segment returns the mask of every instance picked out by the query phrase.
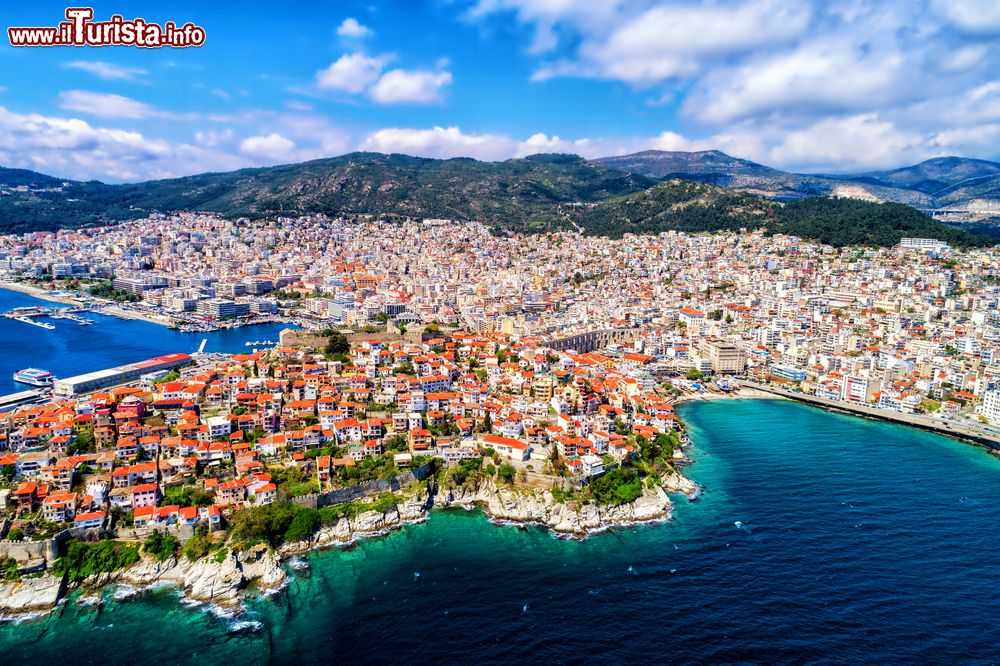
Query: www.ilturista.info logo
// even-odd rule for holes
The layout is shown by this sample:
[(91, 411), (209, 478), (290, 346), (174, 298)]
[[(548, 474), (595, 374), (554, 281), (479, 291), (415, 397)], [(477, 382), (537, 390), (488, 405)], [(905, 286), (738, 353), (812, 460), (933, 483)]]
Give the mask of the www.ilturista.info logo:
[(93, 21), (94, 11), (89, 7), (70, 7), (65, 10), (66, 21), (61, 21), (56, 27), (9, 27), (7, 31), (11, 46), (18, 47), (63, 46), (134, 46), (146, 48), (172, 47), (176, 48), (197, 47), (205, 43), (206, 36), (205, 29), (189, 22), (180, 27), (170, 20), (161, 26), (138, 17), (128, 21), (116, 13), (107, 21)]

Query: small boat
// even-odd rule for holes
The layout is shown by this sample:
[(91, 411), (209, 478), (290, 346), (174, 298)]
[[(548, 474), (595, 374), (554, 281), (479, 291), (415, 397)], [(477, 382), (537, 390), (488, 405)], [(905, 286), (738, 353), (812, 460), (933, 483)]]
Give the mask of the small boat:
[(44, 370), (33, 368), (25, 368), (13, 374), (13, 381), (20, 383), (40, 387), (47, 387), (52, 385), (56, 378), (49, 372)]

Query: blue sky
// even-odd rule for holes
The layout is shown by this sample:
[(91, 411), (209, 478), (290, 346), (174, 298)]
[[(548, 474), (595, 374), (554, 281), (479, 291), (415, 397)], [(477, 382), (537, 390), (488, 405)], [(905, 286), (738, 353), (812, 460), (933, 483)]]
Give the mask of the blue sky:
[[(996, 0), (701, 0), (429, 0), (422, 2), (149, 3), (132, 1), (93, 4), (98, 21), (115, 13), (159, 23), (192, 21), (206, 29), (206, 45), (189, 49), (87, 48), (14, 48), (0, 39), (0, 165), (27, 168), (66, 177), (126, 181), (305, 160), (359, 150), (502, 159), (539, 152), (572, 152), (591, 157), (648, 149), (687, 150), (717, 149), (781, 168), (826, 172), (887, 168), (945, 154), (1000, 159), (1000, 3)], [(67, 5), (37, 2), (5, 6), (3, 27), (56, 25)]]

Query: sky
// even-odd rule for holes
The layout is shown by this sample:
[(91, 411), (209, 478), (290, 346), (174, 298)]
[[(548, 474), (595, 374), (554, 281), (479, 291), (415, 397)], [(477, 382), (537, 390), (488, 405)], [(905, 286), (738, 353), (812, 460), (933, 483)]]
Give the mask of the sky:
[[(74, 47), (16, 48), (0, 37), (0, 166), (26, 168), (65, 178), (132, 181), (302, 161), (359, 150), (499, 160), (543, 152), (569, 152), (589, 158), (648, 150), (717, 150), (787, 170), (832, 173), (893, 168), (948, 154), (1000, 161), (1000, 0), (402, 0), (395, 2), (118, 2), (93, 2), (96, 21), (115, 14), (157, 22), (194, 23), (206, 29), (206, 44), (197, 48)], [(5, 5), (2, 26), (53, 26), (64, 19), (65, 4), (37, 1)]]

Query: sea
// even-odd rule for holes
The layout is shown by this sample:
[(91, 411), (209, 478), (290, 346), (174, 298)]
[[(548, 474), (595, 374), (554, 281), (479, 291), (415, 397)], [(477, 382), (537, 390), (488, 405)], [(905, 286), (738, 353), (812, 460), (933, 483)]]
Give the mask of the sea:
[[(281, 330), (298, 327), (279, 322), (227, 329), (209, 333), (185, 333), (156, 324), (138, 320), (126, 320), (94, 313), (83, 313), (82, 317), (96, 322), (85, 326), (67, 319), (35, 318), (39, 321), (55, 325), (54, 331), (0, 316), (0, 396), (33, 388), (14, 382), (12, 376), (16, 371), (29, 367), (44, 369), (59, 377), (67, 377), (176, 352), (193, 353), (206, 338), (205, 352), (249, 352), (246, 342), (277, 341)], [(65, 307), (58, 303), (42, 300), (17, 292), (0, 289), (0, 313), (26, 306)]]
[(122, 600), (122, 590), (106, 590), (102, 604), (67, 603), (50, 616), (0, 626), (0, 662), (9, 663), (112, 664), (523, 663), (996, 663), (1000, 657), (1000, 566), (999, 459), (980, 448), (926, 432), (778, 400), (720, 400), (679, 406), (693, 442), (686, 474), (705, 487), (696, 502), (677, 497), (674, 521), (612, 530), (581, 541), (558, 539), (542, 528), (492, 524), (481, 512), (434, 511), (426, 522), (344, 548), (316, 552), (289, 565), (290, 583), (276, 595), (251, 598), (239, 616), (186, 602), (168, 587)]

